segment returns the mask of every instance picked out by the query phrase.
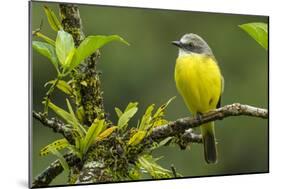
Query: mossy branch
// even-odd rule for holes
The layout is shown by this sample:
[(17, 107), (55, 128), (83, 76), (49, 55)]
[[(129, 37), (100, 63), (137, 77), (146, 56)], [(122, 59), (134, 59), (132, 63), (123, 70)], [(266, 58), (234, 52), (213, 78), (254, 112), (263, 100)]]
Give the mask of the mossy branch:
[[(197, 134), (192, 131), (192, 128), (194, 128), (211, 121), (221, 120), (233, 116), (248, 116), (266, 119), (268, 118), (268, 111), (265, 109), (237, 103), (234, 103), (209, 112), (199, 117), (191, 117), (181, 118), (171, 122), (165, 125), (159, 126), (153, 129), (152, 133), (143, 140), (145, 142), (147, 141), (158, 142), (168, 137), (181, 135), (181, 139), (185, 144), (194, 143), (201, 143), (202, 141), (201, 135)], [(104, 168), (101, 163), (94, 161), (87, 161), (82, 168), (79, 178), (76, 183), (88, 183), (98, 176), (97, 174), (92, 174), (93, 172), (98, 173), (103, 173), (102, 170)], [(62, 134), (69, 132), (69, 128), (65, 126), (61, 125), (61, 123), (57, 124), (51, 120), (44, 117), (38, 117), (36, 112), (32, 115), (35, 117), (47, 126), (55, 130), (56, 131), (60, 129)], [(57, 170), (62, 170), (62, 167), (57, 165), (54, 161), (51, 165), (56, 165), (56, 166), (49, 166), (53, 168), (49, 170), (53, 173), (45, 173), (50, 168), (47, 168), (44, 172), (40, 174), (41, 176), (37, 176), (37, 180), (44, 177), (43, 175), (51, 175), (55, 178), (53, 174), (61, 172)], [(104, 175), (102, 178), (108, 181), (109, 177)], [(142, 153), (145, 148), (138, 152), (138, 153)], [(102, 182), (105, 180), (99, 180), (96, 182)], [(56, 125), (59, 129), (55, 129)], [(57, 171), (54, 171), (55, 167), (56, 167)], [(43, 183), (38, 181), (37, 181), (39, 183)], [(67, 129), (64, 131), (62, 130)]]
[(42, 125), (50, 128), (53, 129), (54, 132), (62, 134), (68, 141), (70, 144), (74, 144), (74, 139), (72, 135), (72, 128), (68, 125), (64, 124), (63, 122), (56, 118), (54, 118), (48, 119), (44, 113), (38, 112), (33, 111), (33, 118), (34, 118), (42, 123)]
[[(221, 120), (228, 117), (233, 116), (249, 116), (261, 118), (265, 119), (268, 118), (268, 110), (264, 109), (237, 103), (232, 104), (224, 106), (224, 107), (214, 110), (200, 116), (200, 118), (196, 117), (191, 117), (181, 118), (171, 122), (165, 125), (159, 126), (153, 129), (152, 133), (150, 135), (143, 139), (144, 147), (140, 151), (136, 152), (140, 154), (147, 149), (144, 148), (151, 146), (145, 144), (150, 144), (154, 142), (159, 142), (167, 137), (180, 136), (182, 142), (186, 144), (195, 143), (201, 143), (202, 139), (201, 135), (195, 134), (192, 130), (192, 128), (198, 127), (204, 123), (217, 120)], [(95, 174), (89, 174), (88, 170), (89, 171), (98, 169), (100, 167), (96, 167), (97, 164), (91, 163), (87, 163), (90, 165), (85, 166), (85, 169), (82, 168), (79, 179), (76, 183), (78, 184), (85, 183), (93, 182), (93, 181), (96, 176)], [(181, 148), (185, 148), (185, 146), (181, 146)], [(99, 182), (105, 182), (103, 181), (96, 181)]]
[[(41, 187), (48, 186), (52, 181), (54, 179), (62, 172), (63, 172), (63, 168), (59, 160), (56, 160), (50, 164), (45, 170), (36, 177), (32, 183), (32, 188), (36, 188)], [(70, 153), (63, 155), (69, 166), (76, 166), (81, 162), (79, 158), (78, 158), (74, 155)]]
[(221, 120), (228, 117), (233, 116), (243, 116), (241, 115), (256, 117), (266, 119), (268, 118), (268, 110), (260, 108), (242, 104), (238, 103), (233, 103), (235, 104), (228, 105), (211, 111), (199, 117), (189, 117), (178, 119), (169, 123), (166, 125), (160, 126), (154, 129), (152, 133), (149, 137), (150, 138), (154, 141), (157, 141), (165, 139), (166, 137), (178, 135), (188, 129), (197, 127), (205, 123), (217, 120)]
[[(100, 119), (104, 118), (106, 114), (104, 111), (103, 97), (102, 95), (103, 93), (101, 89), (100, 74), (96, 69), (97, 63), (101, 52), (97, 51), (93, 54), (82, 63), (77, 70), (77, 73), (73, 74), (74, 81), (74, 87), (73, 87), (77, 94), (79, 94), (76, 100), (77, 108), (83, 107), (85, 113), (84, 124), (90, 126), (95, 118), (99, 117)], [(72, 35), (75, 43), (76, 47), (84, 40), (85, 36), (83, 32), (82, 22), (79, 11), (78, 6), (74, 4), (67, 4), (63, 3), (59, 5), (60, 14), (62, 18), (62, 25), (65, 31), (66, 31)]]

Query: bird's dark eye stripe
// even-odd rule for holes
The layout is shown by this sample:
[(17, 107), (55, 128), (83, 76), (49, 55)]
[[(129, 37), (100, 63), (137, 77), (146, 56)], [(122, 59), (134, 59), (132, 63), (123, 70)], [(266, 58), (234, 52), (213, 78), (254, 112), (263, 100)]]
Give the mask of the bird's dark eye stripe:
[(190, 42), (188, 45), (191, 47), (194, 47), (195, 46), (194, 43)]
[(188, 48), (192, 48), (195, 47), (194, 43), (190, 42), (185, 44), (184, 43), (184, 47)]

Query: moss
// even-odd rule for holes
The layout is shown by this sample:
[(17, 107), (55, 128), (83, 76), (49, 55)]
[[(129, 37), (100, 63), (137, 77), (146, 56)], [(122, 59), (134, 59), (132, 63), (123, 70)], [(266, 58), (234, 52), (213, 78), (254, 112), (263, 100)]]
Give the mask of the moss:
[[(100, 73), (96, 69), (96, 65), (100, 56), (100, 52), (97, 51), (83, 62), (77, 70), (78, 71), (72, 74), (74, 82), (72, 86), (75, 94), (76, 94), (76, 101), (77, 109), (82, 107), (84, 111), (84, 124), (90, 126), (95, 118), (104, 118), (105, 116), (103, 101), (100, 78)], [(76, 47), (82, 42), (85, 36), (82, 30), (82, 22), (80, 16), (79, 10), (77, 5), (71, 4), (66, 4), (62, 3), (60, 6), (60, 14), (62, 19), (62, 23), (64, 30), (72, 34)]]
[(72, 35), (74, 39), (75, 45), (78, 46), (85, 37), (84, 34), (82, 30), (82, 22), (80, 18), (80, 15), (79, 10), (77, 5), (71, 4), (67, 4), (63, 3), (59, 5), (60, 9), (60, 14), (62, 21), (62, 25), (65, 31), (66, 31)]

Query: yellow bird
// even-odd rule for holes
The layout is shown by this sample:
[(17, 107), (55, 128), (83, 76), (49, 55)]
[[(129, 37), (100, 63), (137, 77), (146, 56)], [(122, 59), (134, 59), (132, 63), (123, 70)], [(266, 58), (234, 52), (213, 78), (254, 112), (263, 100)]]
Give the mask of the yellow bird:
[[(192, 114), (200, 119), (200, 114), (206, 113), (213, 109), (220, 107), (221, 95), (223, 91), (223, 77), (220, 71), (220, 69), (209, 45), (198, 35), (190, 33), (191, 34), (186, 34), (178, 41), (174, 41), (171, 43), (179, 48), (179, 52), (175, 68), (175, 80), (178, 91), (181, 95), (186, 105)], [(214, 122), (210, 122), (200, 126), (203, 140), (205, 159), (207, 163), (217, 163), (217, 152), (215, 135)]]

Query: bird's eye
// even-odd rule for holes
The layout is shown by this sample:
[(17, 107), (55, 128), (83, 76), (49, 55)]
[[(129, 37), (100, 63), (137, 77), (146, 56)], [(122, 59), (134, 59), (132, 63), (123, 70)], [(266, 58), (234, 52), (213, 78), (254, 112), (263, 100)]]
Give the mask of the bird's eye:
[(189, 43), (188, 44), (189, 47), (194, 47), (194, 43), (191, 42)]

